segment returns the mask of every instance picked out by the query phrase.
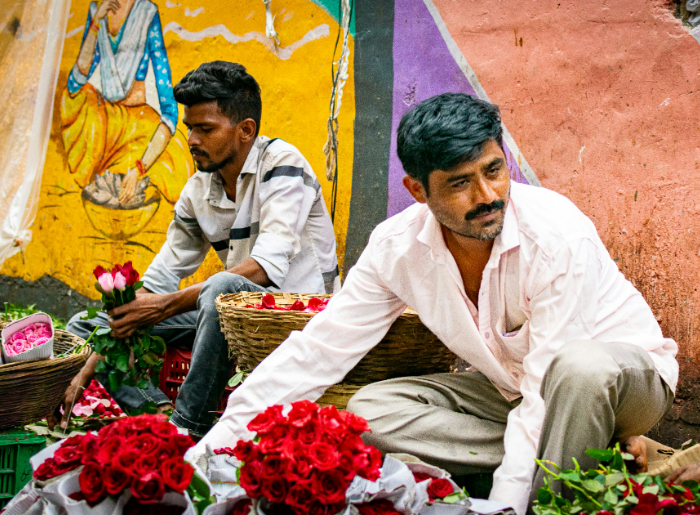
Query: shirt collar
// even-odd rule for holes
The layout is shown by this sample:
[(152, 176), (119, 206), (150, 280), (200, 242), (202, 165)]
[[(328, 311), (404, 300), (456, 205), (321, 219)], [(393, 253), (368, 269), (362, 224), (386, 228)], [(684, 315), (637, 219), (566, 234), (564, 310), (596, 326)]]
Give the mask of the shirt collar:
[[(235, 203), (228, 198), (223, 187), (223, 180), (219, 172), (216, 171), (210, 174), (209, 186), (204, 195), (204, 200), (217, 207), (230, 208), (235, 207)], [(257, 165), (260, 146), (263, 142), (264, 137), (257, 137), (253, 146), (249, 152), (240, 174), (239, 177), (244, 174), (253, 174), (257, 173)]]
[(260, 152), (260, 147), (264, 142), (267, 138), (260, 136), (256, 138), (254, 144), (250, 150), (242, 168), (241, 173), (239, 176), (245, 174), (253, 174), (257, 173), (259, 152)]
[[(518, 246), (519, 246), (519, 232), (517, 218), (512, 204), (513, 200), (511, 198), (506, 209), (502, 231), (495, 240), (487, 267), (496, 267), (502, 254)], [(446, 245), (440, 224), (429, 209), (428, 214), (426, 218), (424, 226), (417, 236), (418, 241), (428, 246), (431, 251), (431, 256), (434, 261), (441, 263), (445, 263), (446, 254), (449, 254), (449, 250)]]

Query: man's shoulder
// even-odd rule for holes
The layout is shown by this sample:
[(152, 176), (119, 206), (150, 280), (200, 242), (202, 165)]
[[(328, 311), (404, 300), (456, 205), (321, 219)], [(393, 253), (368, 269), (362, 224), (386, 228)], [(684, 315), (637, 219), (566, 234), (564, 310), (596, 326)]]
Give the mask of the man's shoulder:
[(291, 162), (296, 161), (311, 168), (308, 162), (300, 150), (292, 144), (279, 138), (269, 139), (265, 137), (261, 137), (260, 145), (264, 153), (263, 157), (263, 168), (275, 166), (281, 159)]
[(413, 243), (418, 235), (423, 229), (430, 211), (425, 204), (416, 203), (407, 208), (377, 225), (373, 231), (371, 237), (373, 244), (381, 247), (402, 246)]
[(517, 218), (519, 232), (527, 237), (548, 252), (555, 252), (568, 242), (583, 238), (599, 240), (597, 231), (592, 221), (568, 198), (554, 191), (541, 187), (513, 183), (511, 187), (511, 199)]

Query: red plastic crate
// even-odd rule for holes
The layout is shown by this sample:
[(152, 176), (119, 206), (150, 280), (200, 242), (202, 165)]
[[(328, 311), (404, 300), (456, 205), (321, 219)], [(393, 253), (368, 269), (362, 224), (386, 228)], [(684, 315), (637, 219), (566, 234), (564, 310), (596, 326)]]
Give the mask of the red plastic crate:
[[(189, 371), (192, 351), (183, 348), (168, 347), (164, 356), (164, 364), (160, 374), (160, 380), (159, 387), (172, 402), (175, 405), (176, 398), (183, 383)], [(229, 395), (236, 388), (231, 388), (227, 386), (224, 393), (217, 406), (217, 412), (220, 416), (226, 408)], [(232, 377), (236, 372), (235, 363), (230, 374)]]

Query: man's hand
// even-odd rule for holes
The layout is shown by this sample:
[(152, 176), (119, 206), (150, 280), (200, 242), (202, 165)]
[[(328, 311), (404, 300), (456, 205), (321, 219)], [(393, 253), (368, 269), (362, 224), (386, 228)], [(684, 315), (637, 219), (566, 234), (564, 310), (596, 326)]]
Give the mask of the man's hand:
[(115, 14), (120, 7), (120, 2), (117, 0), (103, 0), (96, 12), (94, 19), (95, 22), (98, 22), (105, 18), (109, 14)]
[(631, 454), (635, 459), (626, 461), (627, 468), (634, 474), (642, 473), (647, 471), (648, 467), (647, 448), (645, 442), (638, 436), (633, 436), (622, 442), (621, 447), (622, 451)]
[(118, 338), (125, 338), (130, 336), (138, 329), (147, 326), (152, 326), (168, 318), (166, 296), (157, 294), (149, 293), (137, 292), (135, 300), (126, 304), (119, 306), (108, 312), (110, 319), (110, 327), (112, 328), (114, 336)]
[(694, 462), (679, 468), (674, 471), (668, 476), (665, 479), (666, 482), (672, 482), (680, 484), (684, 481), (688, 480), (692, 480), (700, 482), (700, 462)]
[[(55, 408), (54, 412), (47, 417), (48, 428), (53, 431), (57, 423), (60, 421), (60, 428), (64, 430), (67, 426), (72, 408), (82, 397), (85, 388), (91, 381), (94, 377), (96, 364), (100, 359), (99, 355), (93, 352), (79, 373), (74, 377), (63, 396), (59, 405)], [(63, 414), (59, 411), (62, 406)]]
[(121, 184), (122, 188), (119, 198), (119, 202), (123, 205), (129, 201), (134, 197), (136, 191), (136, 187), (139, 179), (139, 171), (135, 168), (131, 168), (126, 174), (123, 179)]

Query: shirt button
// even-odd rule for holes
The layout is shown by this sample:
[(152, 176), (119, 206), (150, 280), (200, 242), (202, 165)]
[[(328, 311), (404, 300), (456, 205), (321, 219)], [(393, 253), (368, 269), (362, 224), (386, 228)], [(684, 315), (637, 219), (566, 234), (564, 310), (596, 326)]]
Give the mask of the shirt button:
[(490, 338), (490, 333), (488, 332), (485, 333), (485, 338), (488, 339)]

